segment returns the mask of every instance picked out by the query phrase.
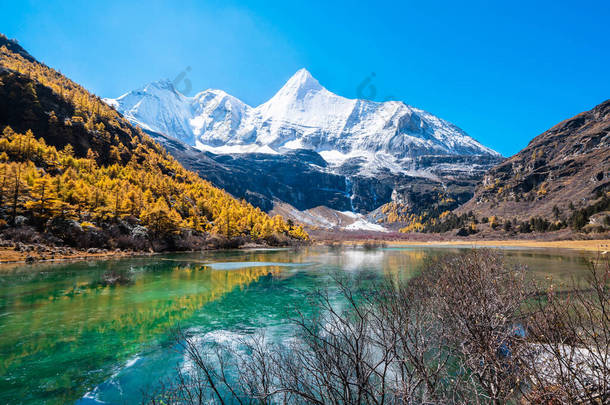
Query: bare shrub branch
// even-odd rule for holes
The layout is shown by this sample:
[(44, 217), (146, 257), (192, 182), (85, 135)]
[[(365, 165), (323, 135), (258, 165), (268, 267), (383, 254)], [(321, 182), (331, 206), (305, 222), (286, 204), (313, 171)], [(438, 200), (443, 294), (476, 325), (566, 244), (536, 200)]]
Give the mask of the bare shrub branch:
[(149, 403), (195, 404), (210, 403), (266, 404), (271, 403), (344, 404), (411, 404), (608, 403), (610, 391), (609, 372), (610, 313), (608, 260), (592, 265), (586, 289), (573, 283), (568, 293), (558, 293), (555, 286), (542, 288), (527, 279), (525, 268), (508, 266), (499, 254), (484, 249), (428, 260), (420, 275), (406, 282), (387, 279), (373, 284), (335, 277), (336, 290), (320, 290), (312, 299), (313, 312), (306, 314), (299, 312), (293, 321), (295, 332), (291, 338), (281, 343), (269, 342), (263, 334), (241, 340), (237, 346), (203, 344), (181, 330), (175, 338), (191, 367), (180, 369), (173, 383), (164, 383)]

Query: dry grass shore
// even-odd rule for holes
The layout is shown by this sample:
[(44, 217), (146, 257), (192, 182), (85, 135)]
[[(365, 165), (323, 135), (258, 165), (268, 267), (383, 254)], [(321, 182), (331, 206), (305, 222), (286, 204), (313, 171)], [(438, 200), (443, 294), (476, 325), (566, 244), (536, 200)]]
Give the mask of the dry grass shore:
[[(403, 241), (390, 241), (384, 243), (395, 246), (453, 246), (476, 247), (506, 247), (529, 248), (544, 248), (567, 249), (602, 253), (610, 251), (610, 239), (603, 239), (599, 240), (569, 240), (551, 241), (529, 240), (466, 240), (415, 242)], [(364, 242), (355, 242), (359, 244)]]
[(122, 257), (134, 255), (136, 253), (124, 251), (99, 251), (93, 252), (89, 251), (72, 249), (70, 248), (58, 249), (54, 251), (18, 251), (11, 247), (0, 247), (0, 264), (15, 263), (27, 263), (68, 260), (74, 260), (91, 259), (117, 257)]
[[(337, 242), (343, 245), (380, 244), (395, 246), (452, 247), (496, 247), (500, 248), (507, 247), (524, 248), (534, 248), (567, 249), (605, 254), (610, 250), (610, 239), (601, 239), (599, 240), (569, 240), (551, 241), (529, 240), (460, 240), (438, 241), (416, 241), (398, 240), (382, 241), (376, 240), (372, 241), (362, 240)], [(140, 252), (102, 250), (90, 251), (67, 248), (58, 248), (44, 251), (31, 250), (27, 251), (17, 250), (13, 247), (0, 247), (0, 264), (46, 262), (53, 261), (116, 258), (146, 253)], [(320, 245), (327, 245), (329, 241), (316, 243)]]
[[(69, 247), (58, 247), (42, 245), (30, 245), (18, 243), (13, 246), (0, 246), (0, 265), (16, 265), (43, 262), (72, 261), (98, 259), (108, 259), (135, 256), (145, 256), (157, 254), (151, 251), (140, 251), (96, 249), (97, 248), (83, 250)], [(259, 243), (247, 243), (239, 247), (239, 249), (250, 249), (269, 248), (270, 246)]]

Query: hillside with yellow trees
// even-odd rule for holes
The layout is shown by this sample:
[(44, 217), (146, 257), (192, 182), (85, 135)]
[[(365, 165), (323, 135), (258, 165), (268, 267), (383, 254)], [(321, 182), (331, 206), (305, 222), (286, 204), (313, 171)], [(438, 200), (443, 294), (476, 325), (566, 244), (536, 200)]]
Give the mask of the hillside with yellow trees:
[(216, 244), (233, 244), (251, 240), (275, 244), (309, 238), (303, 229), (278, 216), (272, 217), (242, 200), (238, 200), (185, 169), (158, 144), (97, 97), (56, 71), (36, 61), (15, 42), (1, 36), (0, 43), (0, 223), (3, 238), (66, 244), (80, 247), (97, 247), (165, 250), (198, 248)]

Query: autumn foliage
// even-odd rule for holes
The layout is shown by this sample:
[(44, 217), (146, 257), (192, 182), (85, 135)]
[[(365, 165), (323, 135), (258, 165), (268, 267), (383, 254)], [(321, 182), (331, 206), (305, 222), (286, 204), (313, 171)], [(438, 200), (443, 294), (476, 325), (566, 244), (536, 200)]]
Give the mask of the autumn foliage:
[(149, 235), (156, 238), (188, 231), (203, 235), (217, 234), (228, 238), (243, 237), (262, 239), (278, 235), (289, 238), (308, 239), (307, 235), (300, 226), (289, 225), (281, 216), (272, 217), (242, 200), (238, 200), (184, 168), (158, 144), (97, 97), (51, 68), (37, 62), (14, 43), (6, 40), (0, 49), (0, 157), (0, 224), (11, 227), (19, 216), (27, 217), (29, 223), (44, 231), (49, 219), (61, 217), (77, 221), (84, 228), (106, 227), (110, 224), (127, 219), (145, 227)]

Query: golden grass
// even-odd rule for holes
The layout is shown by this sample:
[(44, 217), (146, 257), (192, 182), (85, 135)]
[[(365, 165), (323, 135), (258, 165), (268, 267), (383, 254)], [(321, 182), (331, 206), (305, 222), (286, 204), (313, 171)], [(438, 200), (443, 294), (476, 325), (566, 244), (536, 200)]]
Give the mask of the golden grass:
[(51, 254), (47, 253), (42, 255), (34, 251), (32, 252), (26, 252), (16, 251), (11, 247), (0, 247), (0, 263), (25, 263), (28, 256), (32, 257), (36, 262), (41, 261), (73, 260), (84, 259), (110, 257), (116, 257), (133, 255), (131, 252), (121, 252), (109, 251), (105, 253), (88, 253), (85, 251), (74, 251), (74, 253), (62, 255), (60, 254)]
[(454, 241), (438, 241), (420, 242), (398, 241), (389, 241), (385, 243), (392, 245), (411, 246), (456, 246), (479, 247), (510, 247), (533, 248), (545, 248), (568, 249), (604, 253), (610, 251), (610, 238), (603, 240), (572, 240), (550, 241), (522, 240), (480, 240), (464, 241), (460, 240)]

